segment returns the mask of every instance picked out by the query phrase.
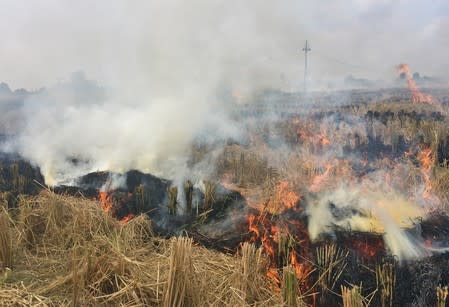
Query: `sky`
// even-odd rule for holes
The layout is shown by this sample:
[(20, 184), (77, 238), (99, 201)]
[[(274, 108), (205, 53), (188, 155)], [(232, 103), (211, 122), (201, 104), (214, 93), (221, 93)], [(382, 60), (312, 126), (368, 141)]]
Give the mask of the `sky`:
[[(15, 137), (6, 147), (39, 166), (48, 184), (60, 184), (95, 170), (125, 171), (135, 169), (170, 178), (178, 178), (191, 173), (186, 158), (191, 142), (199, 136), (207, 135), (213, 139), (238, 139), (244, 129), (232, 117), (229, 93), (250, 100), (254, 92), (266, 89), (297, 91), (303, 88), (304, 56), (301, 50), (306, 39), (312, 47), (309, 58), (310, 88), (317, 90), (336, 88), (348, 75), (376, 80), (394, 80), (398, 77), (397, 64), (408, 63), (413, 72), (439, 77), (447, 84), (449, 80), (449, 34), (449, 7), (446, 0), (333, 0), (309, 1), (287, 0), (153, 0), (144, 1), (88, 0), (0, 0), (0, 82), (7, 82), (11, 88), (49, 89), (31, 97), (19, 108), (17, 117), (22, 119), (14, 130)], [(0, 103), (0, 115), (5, 113)]]
[(127, 87), (130, 93), (156, 91), (187, 90), (193, 86), (217, 87), (222, 86), (250, 89), (262, 87), (282, 87), (293, 90), (300, 88), (303, 74), (303, 43), (308, 38), (312, 48), (309, 59), (310, 78), (318, 85), (321, 80), (342, 79), (349, 74), (374, 79), (391, 79), (395, 77), (395, 66), (405, 61), (415, 71), (449, 80), (449, 2), (445, 0), (332, 0), (311, 1), (273, 0), (224, 1), (212, 0), (89, 1), (52, 0), (0, 0), (0, 31), (2, 39), (0, 50), (0, 80), (8, 83), (13, 88), (40, 88), (67, 78), (71, 72), (82, 70), (91, 78), (112, 87)]

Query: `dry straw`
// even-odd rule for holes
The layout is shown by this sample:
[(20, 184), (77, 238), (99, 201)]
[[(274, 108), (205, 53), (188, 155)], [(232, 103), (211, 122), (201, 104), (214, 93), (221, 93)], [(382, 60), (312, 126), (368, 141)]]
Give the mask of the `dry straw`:
[(252, 244), (245, 242), (241, 248), (241, 258), (238, 260), (235, 277), (234, 286), (240, 293), (242, 300), (247, 303), (253, 303), (258, 300), (260, 291), (258, 287), (261, 283), (261, 276), (265, 275), (267, 262), (266, 259), (262, 253), (262, 249), (258, 249)]
[(437, 297), (437, 305), (438, 307), (442, 307), (446, 306), (446, 301), (448, 294), (448, 288), (449, 287), (445, 286), (444, 287), (438, 286), (436, 291)]
[(362, 288), (358, 286), (354, 286), (351, 288), (342, 285), (341, 288), (341, 292), (343, 304), (343, 307), (365, 307), (369, 305), (365, 303), (365, 300), (361, 292)]
[(316, 265), (318, 266), (319, 278), (320, 283), (322, 291), (333, 290), (336, 283), (340, 277), (344, 270), (347, 264), (346, 260), (349, 254), (349, 251), (345, 251), (334, 244), (327, 244), (316, 248)]
[(176, 307), (189, 306), (193, 305), (193, 275), (192, 260), (191, 256), (192, 252), (192, 239), (181, 237), (175, 239), (172, 241), (170, 258), (169, 263), (169, 269), (168, 278), (164, 294), (164, 300), (163, 307)]
[[(10, 248), (1, 251), (14, 249), (16, 264), (1, 277), (0, 301), (2, 306), (250, 306), (273, 306), (282, 302), (281, 293), (272, 290), (276, 288), (267, 276), (268, 260), (261, 250), (250, 244), (244, 244), (237, 255), (228, 255), (193, 245), (191, 239), (181, 238), (170, 240), (153, 237), (150, 219), (145, 215), (139, 215), (126, 224), (121, 224), (102, 211), (98, 203), (78, 197), (61, 196), (44, 189), (40, 195), (21, 199), (16, 220), (2, 215), (0, 236), (7, 239), (5, 227), (9, 229), (10, 239), (0, 241)], [(11, 242), (17, 242), (17, 246), (6, 245)]]
[(297, 299), (298, 287), (298, 283), (296, 278), (295, 271), (292, 267), (288, 266), (283, 268), (282, 296), (284, 305), (288, 307), (297, 307), (298, 305)]
[(208, 210), (211, 209), (216, 197), (216, 185), (214, 182), (210, 181), (204, 181), (205, 190), (204, 195), (204, 210)]
[(168, 188), (168, 210), (169, 214), (174, 215), (176, 215), (177, 211), (177, 204), (178, 190), (176, 186), (173, 186)]
[(13, 264), (13, 250), (12, 245), (11, 230), (9, 225), (10, 223), (10, 219), (6, 209), (1, 209), (0, 207), (1, 212), (0, 213), (0, 272), (5, 270), (7, 268), (12, 268)]
[(382, 307), (389, 307), (393, 306), (393, 300), (394, 288), (396, 281), (395, 266), (391, 263), (384, 263), (386, 264), (376, 266), (376, 274), (377, 288), (380, 289), (380, 301)]

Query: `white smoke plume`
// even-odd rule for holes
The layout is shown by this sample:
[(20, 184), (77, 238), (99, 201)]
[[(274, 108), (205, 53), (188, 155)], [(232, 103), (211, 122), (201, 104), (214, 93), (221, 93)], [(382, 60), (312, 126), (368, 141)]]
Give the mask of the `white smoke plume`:
[[(234, 93), (236, 100), (244, 101), (254, 90), (274, 87), (293, 92), (301, 87), (303, 71), (301, 48), (306, 38), (312, 40), (311, 87), (325, 89), (327, 80), (353, 73), (372, 78), (390, 76), (397, 63), (407, 60), (420, 69), (432, 67), (431, 73), (439, 75), (449, 70), (444, 66), (447, 46), (444, 29), (447, 19), (445, 15), (425, 18), (413, 10), (414, 4), (404, 0), (396, 3), (354, 0), (349, 2), (333, 1), (317, 4), (307, 4), (291, 0), (275, 1), (220, 1), (198, 0), (191, 2), (177, 0), (136, 2), (120, 1), (69, 1), (44, 0), (31, 6), (24, 0), (2, 2), (0, 21), (3, 43), (0, 65), (1, 77), (14, 86), (40, 87), (75, 70), (85, 70), (88, 77), (99, 81), (105, 95), (99, 95), (79, 79), (63, 81), (27, 101), (23, 107), (24, 126), (13, 148), (41, 167), (48, 184), (56, 184), (89, 171), (106, 169), (120, 171), (132, 168), (168, 175), (186, 167), (182, 162), (192, 138), (206, 131), (217, 137), (238, 136), (239, 128), (228, 116), (230, 94)], [(414, 45), (417, 36), (425, 41), (438, 41), (438, 48), (433, 48), (432, 60), (439, 66), (429, 66), (423, 54), (428, 44)], [(322, 56), (331, 49), (333, 58), (347, 60), (356, 59), (370, 68), (349, 66)], [(443, 12), (447, 7), (444, 1), (436, 1), (434, 7)], [(355, 29), (347, 20), (362, 20), (360, 29)], [(375, 22), (380, 29), (374, 34), (366, 20)], [(391, 48), (379, 48), (383, 43)]]
[(101, 186), (100, 191), (101, 192), (107, 192), (121, 188), (127, 188), (126, 180), (127, 178), (126, 174), (112, 173), (110, 174), (109, 175), (108, 180)]
[(354, 187), (343, 186), (333, 191), (321, 194), (319, 198), (308, 205), (307, 211), (309, 215), (309, 224), (308, 228), (311, 239), (316, 240), (320, 234), (333, 232), (335, 226), (359, 231), (383, 233), (386, 245), (391, 253), (396, 256), (400, 261), (404, 260), (417, 259), (424, 257), (427, 253), (418, 234), (413, 237), (404, 229), (412, 228), (417, 220), (425, 215), (425, 211), (416, 204), (397, 193), (381, 191), (369, 191), (360, 186)]
[[(278, 38), (279, 28), (290, 28), (292, 19), (272, 18), (271, 13), (282, 14), (283, 6), (277, 6), (274, 2), (260, 7), (241, 3), (212, 3), (208, 1), (198, 1), (193, 5), (180, 1), (151, 1), (146, 4), (135, 5), (126, 3), (108, 6), (99, 21), (93, 19), (101, 10), (95, 8), (87, 13), (88, 26), (81, 20), (72, 27), (62, 26), (78, 45), (86, 47), (86, 55), (81, 57), (72, 50), (82, 53), (80, 49), (69, 42), (66, 61), (75, 61), (102, 82), (99, 90), (97, 85), (79, 73), (28, 99), (22, 109), (25, 122), (12, 148), (40, 167), (49, 185), (59, 184), (90, 171), (103, 170), (122, 171), (136, 169), (161, 175), (181, 177), (186, 154), (193, 138), (206, 131), (209, 138), (239, 137), (240, 130), (228, 115), (230, 93), (236, 91), (245, 95), (255, 89), (279, 85), (279, 68), (264, 60), (271, 54), (280, 58), (292, 48), (285, 48), (286, 39), (280, 44), (272, 44)], [(60, 9), (72, 7), (67, 1), (59, 6), (50, 1), (43, 5), (55, 10), (45, 22), (33, 16), (29, 22), (42, 21), (41, 28), (52, 33)], [(81, 9), (75, 4), (74, 10)], [(53, 33), (59, 38), (61, 33)], [(75, 17), (68, 13), (70, 19)]]

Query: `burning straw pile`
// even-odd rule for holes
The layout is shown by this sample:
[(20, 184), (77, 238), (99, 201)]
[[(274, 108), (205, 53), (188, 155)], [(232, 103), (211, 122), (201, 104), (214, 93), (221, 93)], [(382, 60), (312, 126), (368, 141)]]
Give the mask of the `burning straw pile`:
[(267, 265), (264, 255), (251, 244), (245, 244), (238, 256), (227, 255), (196, 246), (188, 238), (159, 239), (151, 235), (151, 221), (144, 215), (137, 216), (126, 224), (121, 224), (103, 212), (97, 203), (85, 199), (58, 195), (44, 189), (39, 196), (27, 198), (22, 198), (18, 209), (10, 212), (4, 210), (0, 215), (0, 301), (2, 306), (168, 306), (196, 306), (213, 305), (217, 306), (274, 305), (280, 302), (280, 296), (271, 290), (271, 283), (266, 276)]

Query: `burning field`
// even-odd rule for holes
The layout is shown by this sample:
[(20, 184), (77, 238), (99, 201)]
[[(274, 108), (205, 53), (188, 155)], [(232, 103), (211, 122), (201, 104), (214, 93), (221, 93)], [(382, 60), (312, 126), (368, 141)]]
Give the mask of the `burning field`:
[(409, 0), (405, 1), (343, 0), (321, 1), (275, 0), (251, 1), (171, 0), (127, 1), (45, 0), (30, 4), (25, 0), (2, 0), (0, 14), (1, 41), (0, 56), (0, 306), (178, 306), (393, 307), (449, 306), (449, 60), (449, 0)]
[[(149, 306), (445, 306), (449, 281), (449, 172), (448, 168), (449, 144), (448, 107), (442, 98), (424, 94), (407, 78), (410, 93), (376, 101), (360, 101), (361, 94), (347, 104), (312, 105), (301, 111), (278, 96), (279, 109), (263, 113), (256, 106), (240, 107), (233, 115), (242, 131), (238, 139), (211, 140), (200, 136), (190, 144), (183, 173), (166, 179), (136, 170), (124, 172), (96, 171), (49, 188), (38, 169), (14, 154), (3, 154), (0, 175), (2, 210), (0, 217), (0, 300), (4, 305), (25, 306), (98, 305)], [(402, 64), (398, 69), (403, 72), (408, 68)]]

